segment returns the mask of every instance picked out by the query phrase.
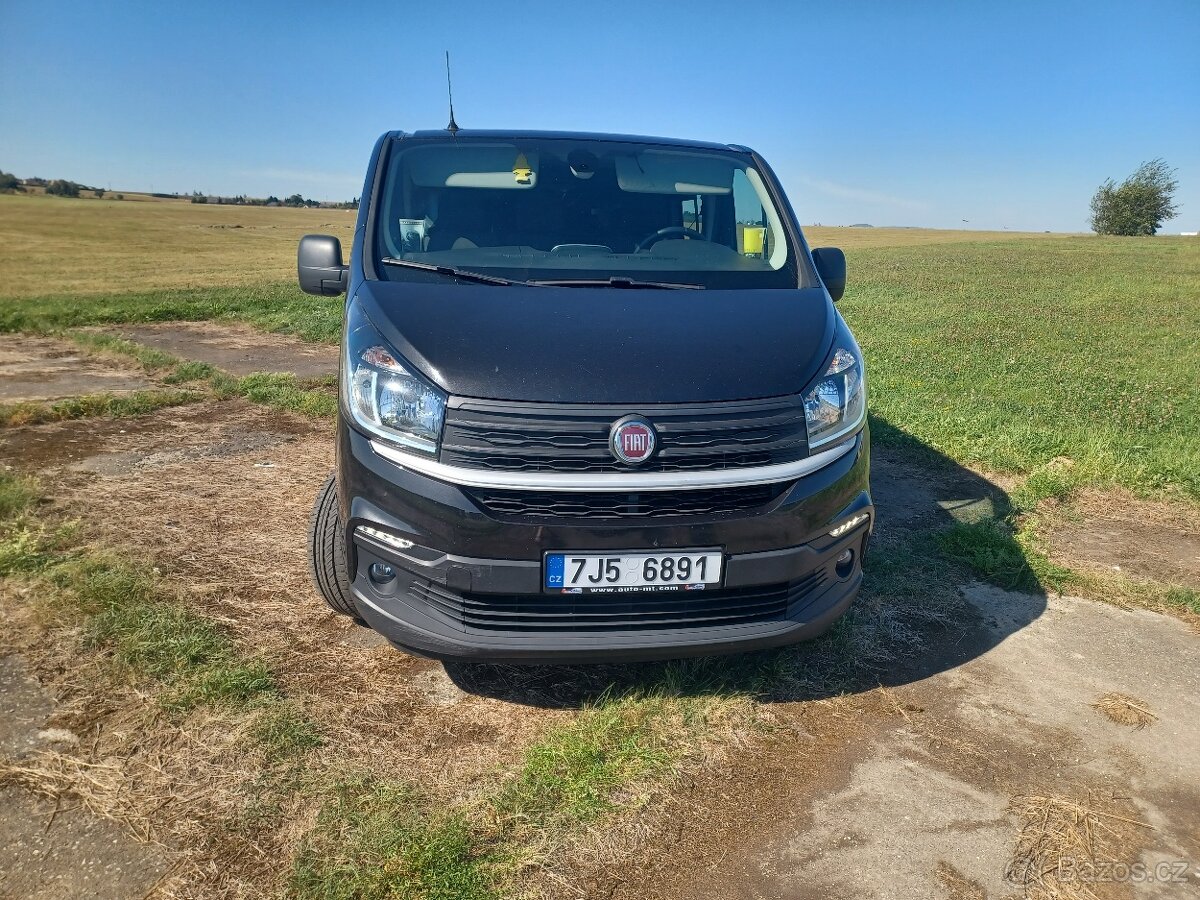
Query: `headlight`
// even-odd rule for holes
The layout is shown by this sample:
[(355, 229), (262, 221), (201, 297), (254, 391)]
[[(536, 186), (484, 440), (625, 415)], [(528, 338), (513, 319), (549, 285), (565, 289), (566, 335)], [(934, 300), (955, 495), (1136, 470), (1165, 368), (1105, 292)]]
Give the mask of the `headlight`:
[(446, 396), (417, 375), (403, 362), (352, 301), (347, 320), (347, 355), (343, 373), (346, 404), (356, 423), (367, 431), (402, 447), (430, 456), (436, 455), (445, 411)]
[(864, 421), (866, 410), (865, 378), (859, 350), (850, 336), (844, 331), (839, 336), (837, 346), (826, 372), (804, 397), (809, 446), (813, 450), (855, 431)]

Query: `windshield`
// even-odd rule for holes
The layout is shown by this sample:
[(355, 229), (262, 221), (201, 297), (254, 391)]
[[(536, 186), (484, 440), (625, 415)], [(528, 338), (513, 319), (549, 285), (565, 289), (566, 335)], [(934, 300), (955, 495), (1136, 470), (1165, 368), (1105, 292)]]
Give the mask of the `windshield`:
[(610, 284), (610, 279), (637, 286), (682, 285), (713, 288), (797, 288), (796, 255), (763, 180), (749, 154), (615, 141), (538, 138), (461, 138), (394, 140), (377, 205), (372, 241), (378, 277), (393, 280), (424, 280), (449, 275), (448, 269), (506, 279), (586, 286)]

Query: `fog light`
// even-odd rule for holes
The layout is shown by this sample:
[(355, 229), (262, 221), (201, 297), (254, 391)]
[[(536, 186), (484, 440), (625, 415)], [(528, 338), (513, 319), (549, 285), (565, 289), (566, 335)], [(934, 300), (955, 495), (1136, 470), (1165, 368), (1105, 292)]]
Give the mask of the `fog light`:
[(853, 570), (855, 554), (853, 550), (846, 550), (835, 559), (835, 572), (839, 578), (846, 578)]
[(385, 584), (390, 582), (396, 578), (396, 569), (390, 564), (376, 562), (370, 565), (368, 573), (372, 581), (378, 584)]
[(836, 538), (850, 531), (867, 520), (869, 516), (865, 514), (856, 515), (830, 530), (829, 535)]

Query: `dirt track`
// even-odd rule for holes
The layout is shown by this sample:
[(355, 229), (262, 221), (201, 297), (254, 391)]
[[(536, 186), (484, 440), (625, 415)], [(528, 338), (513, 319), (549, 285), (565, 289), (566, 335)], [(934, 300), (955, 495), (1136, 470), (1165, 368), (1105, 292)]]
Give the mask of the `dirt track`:
[[(967, 581), (934, 585), (896, 599), (876, 588), (864, 594), (870, 644), (888, 660), (880, 674), (843, 692), (814, 690), (809, 681), (764, 701), (770, 729), (685, 775), (671, 795), (643, 813), (645, 828), (618, 854), (605, 845), (563, 869), (575, 895), (623, 897), (886, 898), (1022, 896), (1021, 871), (1022, 797), (1077, 801), (1122, 820), (1111, 851), (1129, 863), (1186, 862), (1187, 882), (1091, 885), (1098, 896), (1168, 897), (1200, 895), (1200, 659), (1196, 635), (1177, 619), (1077, 599), (1014, 594)], [(0, 434), (4, 463), (41, 476), (56, 510), (84, 516), (97, 540), (153, 561), (191, 606), (225, 625), (242, 646), (263, 654), (293, 695), (354, 764), (383, 772), (404, 771), (446, 799), (469, 796), (478, 777), (514, 759), (537, 735), (626, 674), (614, 669), (452, 669), (399, 654), (374, 635), (326, 611), (307, 584), (303, 532), (311, 498), (332, 464), (328, 427), (236, 400), (164, 410), (145, 418), (23, 427)], [(62, 809), (9, 789), (0, 806), (0, 896), (137, 896), (163, 875), (162, 892), (210, 896), (229, 884), (170, 867), (206, 816), (169, 824), (151, 814), (103, 817), (85, 808)], [(48, 753), (103, 758), (136, 793), (150, 763), (118, 735), (131, 697), (116, 697), (100, 712), (82, 674), (52, 648), (38, 647), (19, 597), (0, 593), (3, 718), (0, 752), (17, 761)], [(879, 449), (874, 470), (881, 551), (903, 547), (912, 536), (991, 510), (1004, 493), (996, 483), (951, 465), (930, 467)], [(1135, 697), (1155, 718), (1142, 730), (1110, 721), (1091, 705), (1109, 691)], [(186, 775), (166, 765), (165, 782), (145, 784), (149, 796)], [(49, 352), (28, 338), (9, 338), (11, 347)], [(181, 766), (203, 749), (183, 744)]]

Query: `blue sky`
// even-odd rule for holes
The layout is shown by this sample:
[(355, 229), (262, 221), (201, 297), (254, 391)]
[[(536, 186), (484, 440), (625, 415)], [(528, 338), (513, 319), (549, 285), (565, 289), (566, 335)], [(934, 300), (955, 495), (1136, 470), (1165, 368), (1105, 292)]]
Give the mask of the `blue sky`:
[(1104, 177), (1123, 178), (1145, 160), (1161, 156), (1179, 170), (1181, 214), (1164, 232), (1200, 228), (1200, 2), (951, 2), (899, 3), (602, 2), (286, 3), (112, 3), (3, 0), (0, 31), (0, 168), (24, 176), (62, 177), (116, 189), (349, 198), (360, 193), (364, 166), (373, 141), (384, 129), (442, 128), (447, 119), (442, 51), (452, 50), (457, 119), (463, 127), (554, 128), (658, 134), (749, 144), (762, 152), (781, 177), (802, 222), (951, 227), (1086, 231), (1089, 199)]

